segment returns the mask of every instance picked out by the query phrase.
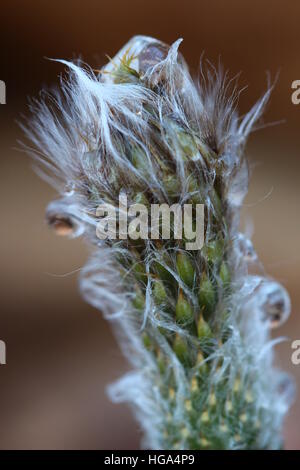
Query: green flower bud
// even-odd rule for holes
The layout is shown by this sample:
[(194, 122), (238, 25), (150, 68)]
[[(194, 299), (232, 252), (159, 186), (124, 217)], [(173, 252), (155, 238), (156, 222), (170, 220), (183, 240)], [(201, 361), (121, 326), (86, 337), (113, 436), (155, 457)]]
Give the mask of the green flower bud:
[(209, 194), (215, 213), (215, 217), (217, 218), (219, 222), (221, 221), (223, 209), (221, 200), (216, 190), (214, 189), (212, 189)]
[(213, 312), (216, 304), (217, 298), (215, 288), (209, 277), (207, 277), (206, 273), (203, 273), (200, 284), (198, 295), (198, 299), (200, 307), (205, 317), (209, 317)]
[(145, 272), (144, 265), (141, 263), (136, 263), (135, 262), (133, 270), (134, 269), (135, 276), (137, 280), (141, 281), (146, 284), (147, 282), (147, 273)]
[(189, 360), (189, 353), (186, 341), (183, 337), (178, 334), (176, 334), (175, 339), (173, 345), (173, 349), (176, 355), (180, 362), (181, 362), (185, 365), (188, 365), (190, 361)]
[(217, 157), (217, 156), (213, 150), (206, 144), (198, 138), (196, 139), (197, 145), (202, 156), (206, 159), (209, 164), (211, 164), (211, 159), (216, 159)]
[(207, 363), (208, 362), (202, 362), (204, 361), (204, 357), (201, 351), (199, 350), (197, 355), (196, 366), (200, 374), (204, 374), (208, 372), (209, 367)]
[(167, 298), (167, 294), (163, 283), (160, 279), (156, 279), (154, 283), (153, 290), (153, 295), (156, 302), (159, 305), (163, 304), (166, 300)]
[(229, 269), (227, 264), (223, 261), (221, 265), (219, 275), (223, 285), (225, 288), (229, 286), (231, 278)]
[(140, 75), (136, 70), (131, 67), (131, 64), (135, 57), (127, 52), (120, 58), (120, 63), (116, 66), (112, 72), (113, 80), (114, 78), (114, 83), (118, 84), (125, 83), (138, 83), (140, 79)]
[(197, 327), (198, 337), (201, 338), (210, 338), (212, 337), (212, 333), (210, 328), (207, 322), (206, 322), (201, 314), (199, 318)]
[(189, 178), (188, 183), (188, 189), (189, 193), (192, 193), (190, 199), (193, 204), (199, 204), (203, 203), (203, 201), (200, 190), (200, 186), (198, 180), (192, 174)]
[(193, 310), (191, 306), (185, 297), (181, 290), (180, 290), (176, 306), (176, 320), (179, 324), (183, 325), (187, 325), (192, 323), (194, 321), (194, 317)]
[(198, 149), (194, 139), (192, 135), (184, 131), (178, 131), (177, 133), (177, 137), (180, 145), (186, 157), (190, 158), (194, 158), (199, 154)]
[[(153, 262), (153, 265), (154, 269), (159, 278), (168, 286), (170, 286), (174, 285), (175, 281), (175, 280), (171, 273), (157, 260)], [(170, 260), (168, 256), (165, 252), (163, 252), (162, 257), (164, 262), (169, 266)]]
[(186, 253), (182, 252), (178, 252), (176, 261), (178, 274), (185, 284), (191, 288), (193, 287), (195, 272), (191, 259)]
[[(166, 123), (165, 129), (167, 136), (169, 133), (172, 137), (170, 139), (170, 144), (178, 150), (178, 143), (182, 151), (182, 156), (183, 160), (191, 159), (196, 158), (199, 153), (197, 145), (194, 137), (188, 132), (181, 127), (175, 119), (165, 118), (165, 125)], [(174, 136), (177, 140), (177, 142), (174, 142)]]

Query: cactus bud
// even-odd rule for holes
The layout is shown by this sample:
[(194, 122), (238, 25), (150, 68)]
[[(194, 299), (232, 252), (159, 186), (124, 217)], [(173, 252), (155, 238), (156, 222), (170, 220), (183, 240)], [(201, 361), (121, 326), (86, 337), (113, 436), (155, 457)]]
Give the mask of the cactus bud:
[[(155, 260), (153, 264), (156, 275), (168, 286), (170, 286), (174, 285), (175, 280), (171, 273), (166, 268), (159, 260)], [(168, 256), (164, 253), (162, 256), (164, 262), (168, 265), (169, 261)]]
[(148, 171), (149, 171), (149, 167), (146, 154), (145, 153), (141, 148), (136, 147), (131, 150), (131, 154), (132, 162), (136, 169), (140, 170), (142, 174), (147, 175)]
[(139, 262), (134, 264), (134, 271), (136, 279), (143, 282), (145, 285), (147, 282), (147, 274), (146, 274), (144, 266)]
[(137, 308), (135, 309), (143, 311), (145, 304), (145, 297), (141, 289), (137, 286), (136, 288), (135, 295), (133, 299), (133, 305)]
[(189, 353), (188, 347), (186, 341), (183, 337), (178, 334), (176, 334), (175, 339), (173, 345), (173, 349), (176, 355), (179, 360), (183, 365), (188, 366), (190, 362)]
[(206, 258), (208, 262), (214, 265), (218, 265), (222, 261), (223, 255), (223, 251), (224, 249), (222, 240), (218, 239), (211, 241), (206, 244), (203, 250), (203, 253)]

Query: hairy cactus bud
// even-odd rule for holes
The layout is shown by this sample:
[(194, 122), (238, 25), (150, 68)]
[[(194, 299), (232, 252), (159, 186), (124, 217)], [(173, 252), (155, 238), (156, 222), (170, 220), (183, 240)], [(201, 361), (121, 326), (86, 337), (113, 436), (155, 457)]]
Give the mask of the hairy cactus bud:
[[(51, 169), (59, 181), (63, 199), (50, 204), (48, 222), (61, 234), (84, 235), (97, 249), (81, 275), (81, 289), (87, 300), (120, 326), (123, 345), (125, 335), (128, 341), (128, 356), (134, 370), (109, 388), (113, 401), (132, 401), (145, 435), (144, 445), (156, 449), (276, 449), (282, 446), (282, 421), (291, 401), (291, 388), (284, 374), (274, 368), (270, 328), (282, 323), (288, 316), (290, 307), (288, 295), (277, 283), (248, 274), (248, 262), (256, 262), (256, 256), (250, 241), (239, 233), (239, 211), (248, 186), (248, 165), (243, 153), (245, 143), (254, 124), (260, 117), (271, 90), (242, 118), (237, 115), (235, 86), (230, 95), (231, 81), (212, 68), (196, 87), (183, 58), (178, 52), (180, 39), (170, 47), (152, 38), (139, 36), (134, 38), (97, 74), (85, 66), (63, 61), (69, 70), (69, 77), (61, 82), (63, 98), (58, 94), (48, 107), (45, 101), (39, 105), (28, 133), (38, 148), (38, 155), (46, 155), (46, 170)], [(185, 244), (189, 233), (197, 231), (197, 204), (204, 204), (204, 246), (189, 250)], [(150, 230), (148, 225), (156, 207), (169, 209), (169, 235), (161, 211)], [(185, 204), (191, 204), (190, 219), (178, 217)], [(57, 103), (59, 118), (53, 110), (53, 103)], [(181, 239), (178, 230), (179, 222), (183, 223)]]
[(200, 338), (208, 338), (212, 336), (211, 330), (208, 324), (200, 314), (200, 317), (198, 321), (198, 328), (197, 326), (198, 336)]

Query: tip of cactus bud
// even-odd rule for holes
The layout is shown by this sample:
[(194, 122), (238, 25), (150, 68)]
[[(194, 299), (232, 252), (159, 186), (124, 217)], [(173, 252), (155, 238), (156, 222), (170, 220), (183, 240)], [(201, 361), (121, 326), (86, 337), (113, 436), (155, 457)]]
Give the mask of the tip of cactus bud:
[(198, 293), (198, 299), (200, 308), (203, 312), (205, 319), (210, 316), (214, 310), (217, 301), (217, 297), (216, 290), (212, 282), (209, 278), (205, 272), (203, 272)]
[(209, 263), (216, 264), (221, 263), (223, 257), (224, 249), (224, 243), (221, 239), (217, 239), (211, 241), (206, 244), (203, 253)]
[(167, 294), (163, 283), (160, 279), (156, 279), (154, 282), (153, 291), (153, 295), (156, 302), (159, 305), (163, 304), (167, 299)]
[(194, 320), (194, 314), (193, 309), (189, 302), (184, 295), (181, 289), (179, 293), (175, 311), (176, 315), (176, 320), (179, 324), (184, 326), (187, 325), (191, 324)]
[(173, 349), (177, 357), (182, 364), (186, 366), (190, 365), (190, 359), (188, 347), (186, 340), (181, 336), (178, 334), (176, 334), (173, 344)]
[(212, 332), (209, 325), (204, 319), (202, 314), (200, 314), (197, 327), (198, 337), (201, 338), (211, 338), (212, 336)]

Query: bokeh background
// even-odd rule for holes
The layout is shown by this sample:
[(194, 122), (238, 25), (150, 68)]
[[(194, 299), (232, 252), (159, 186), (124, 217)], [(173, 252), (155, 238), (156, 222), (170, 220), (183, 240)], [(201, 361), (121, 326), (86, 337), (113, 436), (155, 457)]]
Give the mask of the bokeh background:
[[(112, 405), (106, 396), (105, 387), (127, 369), (109, 326), (103, 321), (101, 314), (81, 301), (77, 287), (77, 273), (88, 257), (88, 248), (79, 240), (69, 241), (55, 236), (44, 224), (44, 210), (48, 201), (55, 197), (54, 191), (33, 173), (30, 160), (19, 148), (18, 140), (24, 138), (15, 121), (28, 117), (27, 96), (38, 96), (39, 89), (56, 84), (63, 67), (44, 58), (74, 58), (79, 56), (96, 68), (106, 62), (105, 54), (112, 56), (134, 34), (152, 35), (170, 43), (180, 37), (184, 38), (181, 50), (197, 76), (200, 54), (205, 50), (205, 56), (215, 63), (220, 59), (232, 76), (241, 71), (240, 86), (249, 85), (240, 100), (240, 112), (245, 112), (266, 88), (266, 71), (274, 78), (279, 74), (265, 117), (266, 124), (282, 121), (252, 134), (247, 151), (253, 169), (249, 195), (243, 208), (243, 224), (253, 228), (253, 238), (257, 251), (269, 274), (282, 282), (290, 291), (293, 307), (291, 318), (276, 334), (286, 336), (288, 341), (277, 347), (277, 362), (294, 375), (300, 388), (300, 367), (291, 363), (291, 340), (300, 339), (300, 257), (299, 184), (300, 162), (300, 106), (291, 104), (291, 82), (300, 78), (300, 3), (296, 1), (282, 2), (251, 0), (238, 1), (168, 0), (127, 0), (86, 0), (18, 1), (0, 3), (0, 79), (7, 83), (7, 105), (0, 105), (0, 212), (1, 216), (0, 271), (0, 338), (7, 344), (7, 365), (0, 367), (0, 449), (134, 449), (139, 447), (140, 431), (126, 406)], [(300, 449), (300, 390), (285, 426), (286, 448)]]

